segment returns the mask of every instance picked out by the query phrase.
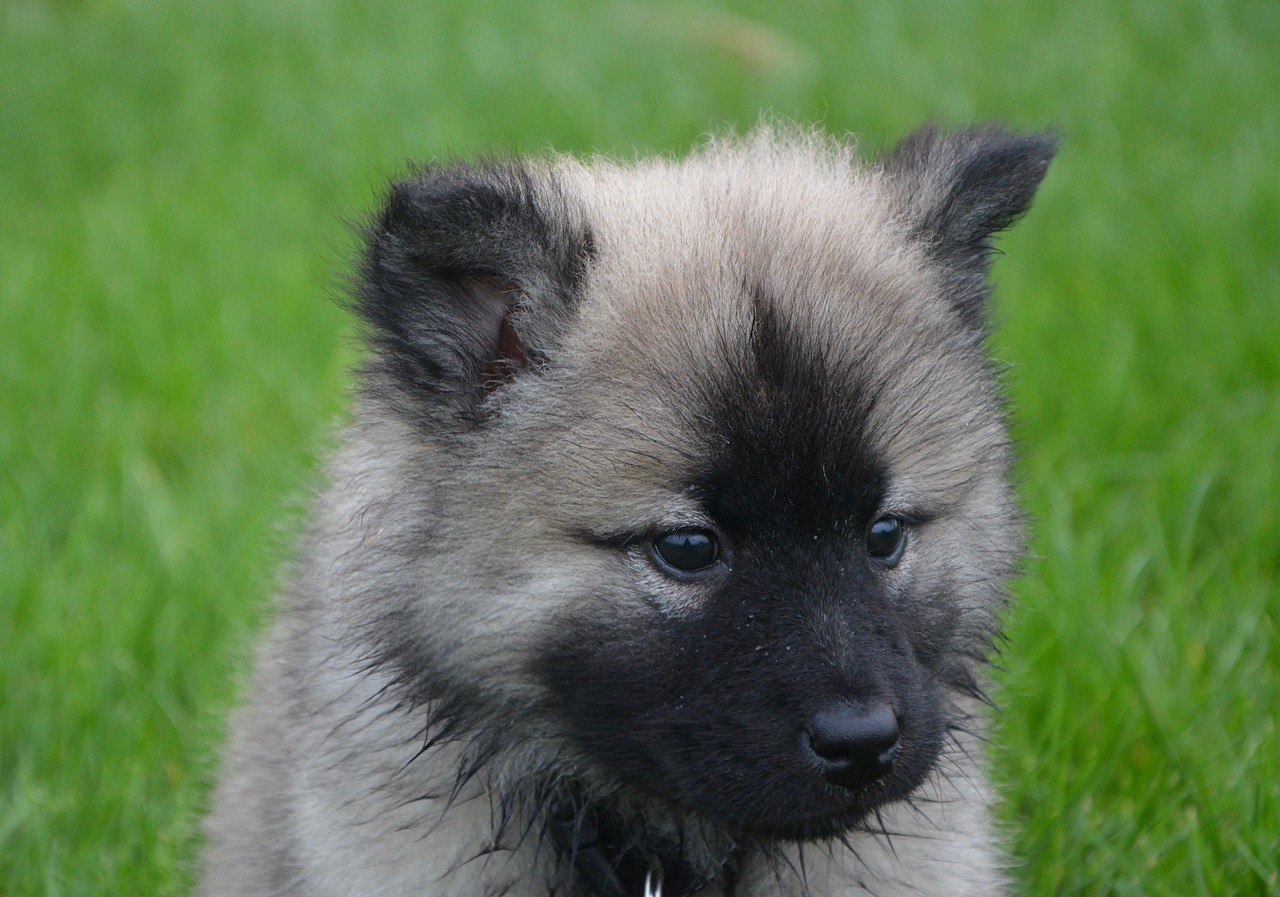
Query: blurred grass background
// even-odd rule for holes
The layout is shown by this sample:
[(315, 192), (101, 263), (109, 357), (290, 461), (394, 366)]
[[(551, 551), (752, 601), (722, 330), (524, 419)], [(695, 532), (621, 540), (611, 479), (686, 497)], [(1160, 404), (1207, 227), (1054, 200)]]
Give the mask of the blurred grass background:
[(998, 687), (1005, 711), (993, 752), (1008, 798), (1003, 810), (1025, 894), (1276, 894), (1280, 838), (1280, 657), (1276, 639), (1280, 548), (1280, 6), (1269, 0), (1083, 0), (1070, 4), (923, 2), (664, 3), (287, 0), (203, 3), (6, 0), (0, 7), (0, 893), (12, 895), (180, 894), (190, 890), (201, 806), (236, 683), (356, 356), (349, 327), (330, 297), (352, 248), (346, 223), (367, 213), (380, 183), (408, 160), (479, 151), (680, 151), (723, 123), (749, 127), (763, 110), (859, 134), (871, 151), (928, 118), (1058, 127), (1067, 140), (1031, 215), (1002, 241), (996, 352), (1011, 365), (1026, 502), (1038, 523)]

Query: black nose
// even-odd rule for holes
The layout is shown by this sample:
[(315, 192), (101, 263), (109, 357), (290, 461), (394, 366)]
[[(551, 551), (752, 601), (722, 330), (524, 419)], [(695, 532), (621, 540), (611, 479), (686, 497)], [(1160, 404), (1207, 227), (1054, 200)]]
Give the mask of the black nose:
[(842, 703), (826, 708), (813, 716), (807, 730), (809, 747), (821, 762), (825, 777), (832, 783), (851, 790), (862, 788), (889, 772), (898, 747), (899, 731), (896, 717), (891, 708), (884, 704), (865, 705)]

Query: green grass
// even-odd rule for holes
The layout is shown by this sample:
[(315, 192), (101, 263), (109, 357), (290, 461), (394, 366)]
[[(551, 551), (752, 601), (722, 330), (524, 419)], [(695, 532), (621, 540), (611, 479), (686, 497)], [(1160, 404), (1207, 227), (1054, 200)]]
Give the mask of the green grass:
[(1071, 4), (765, 2), (613, 5), (593, 2), (247, 2), (197, 3), (10, 0), (0, 6), (0, 876), (4, 895), (171, 894), (190, 890), (198, 817), (237, 680), (356, 355), (342, 313), (326, 300), (351, 248), (345, 222), (366, 212), (379, 182), (408, 160), (481, 150), (679, 150), (724, 121), (748, 127), (762, 110), (859, 132), (874, 149), (928, 117), (1057, 126), (1068, 139), (1031, 216), (1008, 236), (998, 271), (999, 357), (1011, 363), (1035, 553), (1020, 587), (998, 692), (1005, 709), (995, 753), (1026, 894), (1276, 894), (1280, 837), (1280, 648), (1280, 185), (1276, 165), (1280, 136), (1280, 5), (1260, 1), (1084, 0)]

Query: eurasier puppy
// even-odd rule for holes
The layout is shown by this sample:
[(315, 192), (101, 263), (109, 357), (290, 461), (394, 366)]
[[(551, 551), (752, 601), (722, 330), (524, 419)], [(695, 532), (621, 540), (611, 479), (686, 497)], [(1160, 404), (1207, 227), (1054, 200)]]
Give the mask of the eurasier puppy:
[(858, 164), (849, 148), (808, 133), (763, 129), (741, 140), (713, 141), (683, 161), (506, 161), (429, 167), (394, 187), (369, 231), (354, 298), (371, 346), (351, 424), (333, 461), (279, 618), (260, 654), (251, 702), (236, 718), (208, 829), (204, 893), (211, 895), (403, 895), (407, 897), (669, 897), (1001, 894), (1005, 887), (982, 758), (983, 669), (1021, 543), (999, 387), (984, 345), (991, 239), (1026, 210), (1055, 150), (1052, 139), (985, 127), (951, 133), (924, 128), (872, 163)]

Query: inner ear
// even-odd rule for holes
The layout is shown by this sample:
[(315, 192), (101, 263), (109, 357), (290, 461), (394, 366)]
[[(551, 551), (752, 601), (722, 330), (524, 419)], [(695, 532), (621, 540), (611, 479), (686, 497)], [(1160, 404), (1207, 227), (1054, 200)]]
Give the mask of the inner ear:
[(523, 341), (512, 323), (512, 316), (517, 312), (522, 293), (515, 284), (499, 278), (474, 278), (468, 285), (482, 319), (476, 323), (485, 330), (480, 344), (489, 348), (480, 361), (480, 383), (486, 395), (514, 379), (519, 371), (528, 368), (528, 359)]

